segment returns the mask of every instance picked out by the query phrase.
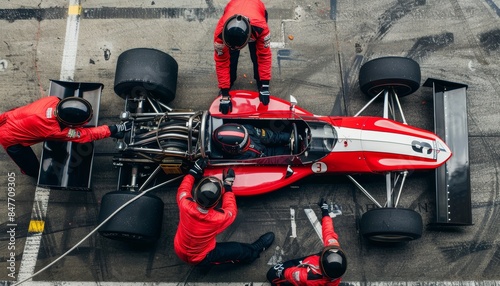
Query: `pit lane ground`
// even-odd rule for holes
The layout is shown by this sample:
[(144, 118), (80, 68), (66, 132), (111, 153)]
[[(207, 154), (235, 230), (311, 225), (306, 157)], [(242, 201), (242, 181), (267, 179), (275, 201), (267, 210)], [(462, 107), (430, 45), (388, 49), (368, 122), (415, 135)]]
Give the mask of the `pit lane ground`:
[[(293, 94), (301, 106), (317, 114), (355, 114), (366, 101), (356, 84), (359, 67), (368, 60), (383, 56), (406, 56), (420, 62), (423, 80), (429, 77), (467, 84), (473, 226), (440, 229), (425, 227), (422, 239), (390, 248), (371, 244), (360, 238), (357, 225), (361, 214), (373, 205), (344, 177), (315, 177), (267, 195), (238, 199), (239, 213), (237, 220), (219, 239), (251, 242), (270, 229), (276, 233), (276, 242), (254, 264), (246, 266), (224, 266), (198, 270), (182, 263), (173, 252), (173, 240), (178, 216), (175, 201), (176, 184), (154, 192), (165, 201), (164, 226), (160, 241), (151, 247), (139, 248), (93, 235), (75, 250), (51, 267), (23, 285), (196, 285), (207, 283), (214, 285), (265, 285), (265, 272), (276, 262), (317, 252), (322, 248), (309, 208), (318, 216), (316, 202), (323, 197), (342, 206), (343, 214), (335, 219), (335, 227), (349, 259), (349, 268), (343, 283), (357, 285), (500, 285), (499, 215), (499, 124), (500, 2), (496, 0), (419, 0), (345, 1), (279, 0), (265, 2), (269, 12), (269, 22), (273, 38), (273, 76), (271, 94), (286, 99)], [(227, 1), (111, 1), (34, 1), (21, 0), (0, 2), (0, 110), (4, 111), (30, 102), (48, 94), (49, 79), (56, 79), (104, 83), (100, 114), (100, 124), (115, 124), (124, 101), (113, 93), (113, 84), (116, 59), (122, 51), (137, 47), (157, 48), (171, 54), (179, 64), (178, 94), (171, 107), (206, 110), (218, 92), (212, 56), (212, 31)], [(100, 200), (104, 194), (116, 189), (117, 171), (110, 162), (115, 148), (112, 138), (96, 142), (92, 192), (70, 192), (36, 188), (36, 182), (21, 174), (5, 152), (0, 152), (0, 202), (0, 279), (5, 286), (28, 277), (53, 261), (87, 235), (96, 225)], [(434, 202), (433, 172), (411, 174), (399, 204), (418, 211), (426, 224), (433, 222)], [(433, 130), (432, 90), (422, 87), (415, 94), (401, 99), (409, 124)], [(255, 89), (248, 52), (243, 50), (235, 89)], [(367, 189), (379, 189), (384, 197), (383, 178), (371, 176), (361, 180)], [(8, 181), (15, 181), (15, 196), (8, 193)], [(8, 207), (9, 197), (15, 199), (13, 209)], [(370, 114), (381, 115), (382, 110), (372, 109)], [(33, 147), (38, 155), (41, 151), (41, 143)]]

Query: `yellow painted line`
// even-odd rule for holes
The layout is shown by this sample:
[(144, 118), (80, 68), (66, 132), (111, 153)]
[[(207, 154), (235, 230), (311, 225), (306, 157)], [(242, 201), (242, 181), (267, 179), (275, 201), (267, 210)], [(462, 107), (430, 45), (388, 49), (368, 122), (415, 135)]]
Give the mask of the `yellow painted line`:
[(44, 229), (44, 224), (46, 223), (42, 220), (31, 220), (29, 225), (28, 232), (31, 233), (42, 233)]
[(80, 5), (71, 5), (70, 7), (69, 5), (68, 11), (68, 15), (80, 15), (82, 12), (82, 6)]

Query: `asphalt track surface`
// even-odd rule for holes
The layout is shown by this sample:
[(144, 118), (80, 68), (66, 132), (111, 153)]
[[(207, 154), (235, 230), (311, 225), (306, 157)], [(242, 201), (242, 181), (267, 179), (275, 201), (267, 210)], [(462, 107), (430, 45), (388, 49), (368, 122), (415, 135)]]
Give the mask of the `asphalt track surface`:
[[(349, 268), (344, 278), (345, 285), (500, 285), (499, 210), (499, 125), (500, 1), (487, 0), (311, 1), (264, 1), (268, 9), (273, 46), (273, 76), (271, 94), (286, 99), (292, 94), (298, 99), (299, 105), (316, 114), (329, 115), (354, 115), (367, 100), (360, 92), (357, 79), (360, 66), (368, 60), (384, 56), (404, 56), (416, 60), (421, 65), (422, 79), (435, 78), (467, 84), (467, 93), (473, 222), (473, 226), (441, 228), (430, 227), (435, 211), (433, 172), (413, 173), (406, 185), (400, 204), (421, 214), (426, 225), (422, 238), (406, 244), (389, 247), (374, 245), (360, 238), (358, 226), (360, 216), (373, 205), (345, 177), (315, 177), (267, 195), (238, 198), (239, 215), (236, 222), (218, 239), (251, 242), (270, 229), (276, 233), (276, 242), (254, 264), (246, 266), (224, 266), (201, 270), (182, 263), (172, 250), (178, 214), (174, 198), (176, 184), (154, 192), (165, 202), (163, 234), (157, 244), (143, 249), (92, 235), (68, 255), (24, 285), (265, 285), (265, 274), (273, 263), (320, 251), (321, 243), (308, 214), (320, 215), (315, 203), (322, 197), (341, 205), (344, 213), (335, 219), (335, 227), (343, 247), (349, 256)], [(32, 1), (23, 0), (0, 2), (0, 109), (5, 110), (28, 103), (48, 94), (49, 79), (104, 83), (99, 119), (101, 124), (114, 124), (124, 103), (112, 90), (117, 57), (123, 51), (138, 47), (156, 48), (171, 54), (180, 63), (177, 95), (171, 107), (206, 110), (218, 92), (212, 56), (212, 32), (226, 2), (222, 1)], [(22, 175), (4, 152), (0, 154), (0, 185), (5, 186), (0, 198), (4, 207), (0, 208), (0, 284), (7, 285), (28, 278), (67, 251), (95, 228), (101, 197), (116, 188), (117, 172), (110, 162), (115, 151), (113, 139), (97, 141), (91, 192), (71, 192), (36, 188), (36, 182)], [(403, 99), (402, 104), (409, 124), (433, 130), (432, 90), (422, 87), (414, 94)], [(255, 89), (248, 52), (242, 51), (235, 89)], [(370, 176), (360, 179), (366, 188), (384, 190), (383, 177)], [(15, 196), (8, 196), (8, 180), (15, 180)], [(381, 115), (382, 109), (369, 109), (372, 115)], [(42, 151), (39, 143), (34, 148), (37, 155)]]

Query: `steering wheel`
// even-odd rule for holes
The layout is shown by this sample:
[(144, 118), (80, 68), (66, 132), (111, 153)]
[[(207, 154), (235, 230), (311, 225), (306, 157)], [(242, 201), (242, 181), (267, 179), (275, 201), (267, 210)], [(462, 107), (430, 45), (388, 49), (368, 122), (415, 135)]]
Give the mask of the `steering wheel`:
[(295, 123), (292, 123), (292, 130), (290, 138), (290, 143), (291, 155), (296, 154), (298, 154), (299, 150), (299, 139), (297, 127)]

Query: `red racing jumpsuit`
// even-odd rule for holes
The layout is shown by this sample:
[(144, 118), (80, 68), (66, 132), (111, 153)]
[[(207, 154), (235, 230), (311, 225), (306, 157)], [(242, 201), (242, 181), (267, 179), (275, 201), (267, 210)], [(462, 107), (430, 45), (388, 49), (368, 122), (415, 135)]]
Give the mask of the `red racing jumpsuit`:
[(23, 146), (30, 146), (46, 140), (63, 141), (71, 141), (81, 143), (85, 143), (109, 137), (111, 134), (109, 127), (106, 125), (90, 128), (75, 128), (61, 127), (53, 112), (60, 100), (57, 96), (48, 96), (27, 105), (10, 110), (0, 115), (0, 144), (6, 149), (13, 145), (19, 144)]
[(206, 209), (199, 207), (192, 197), (192, 189), (195, 180), (193, 176), (189, 174), (184, 177), (179, 187), (176, 198), (179, 209), (179, 222), (176, 234), (174, 240), (174, 250), (178, 257), (185, 262), (194, 265), (200, 263), (207, 255), (211, 251), (216, 247), (216, 236), (222, 232), (235, 221), (237, 213), (237, 207), (234, 192), (224, 192), (222, 199), (222, 206), (220, 209), (214, 208)]
[(20, 168), (22, 173), (32, 177), (37, 178), (38, 174), (39, 161), (30, 146), (37, 143), (48, 140), (61, 141), (71, 141), (81, 143), (85, 143), (100, 139), (109, 137), (111, 134), (110, 128), (105, 125), (97, 127), (87, 128), (70, 128), (62, 126), (56, 118), (54, 111), (60, 100), (57, 96), (48, 96), (27, 105), (10, 110), (0, 115), (0, 145), (2, 145), (12, 159)]
[[(231, 0), (227, 5), (222, 16), (219, 20), (214, 33), (214, 57), (219, 89), (229, 89), (232, 85), (236, 78), (236, 73), (237, 57), (235, 58), (236, 63), (230, 63), (233, 59), (230, 54), (230, 49), (223, 43), (222, 36), (224, 25), (227, 19), (236, 14), (242, 15), (248, 18), (251, 26), (251, 36), (249, 42), (250, 53), (254, 64), (254, 77), (258, 83), (261, 81), (271, 81), (272, 54), (270, 46), (270, 31), (267, 22), (267, 13), (264, 4), (259, 0)], [(239, 51), (231, 51), (231, 53), (236, 52), (239, 57)]]
[[(297, 259), (292, 260), (276, 265), (270, 269), (267, 276), (272, 285), (284, 285), (307, 286), (337, 286), (341, 282), (341, 278), (333, 279), (323, 276), (320, 267), (320, 253)], [(322, 227), (323, 243), (325, 247), (339, 244), (338, 240), (338, 236), (334, 230), (332, 217), (328, 216), (324, 216), (322, 219)]]

